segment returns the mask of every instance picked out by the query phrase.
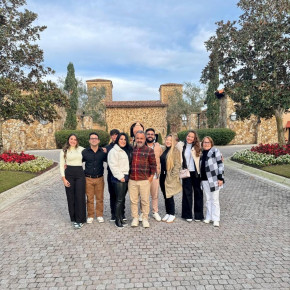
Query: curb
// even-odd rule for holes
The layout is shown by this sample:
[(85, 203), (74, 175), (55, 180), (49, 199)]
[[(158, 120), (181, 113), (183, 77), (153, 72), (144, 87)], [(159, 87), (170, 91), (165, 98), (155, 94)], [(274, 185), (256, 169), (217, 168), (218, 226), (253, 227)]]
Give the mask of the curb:
[(248, 174), (256, 176), (262, 179), (279, 185), (288, 188), (286, 189), (290, 189), (290, 179), (285, 177), (280, 176), (252, 167), (230, 160), (230, 158), (228, 158), (223, 162), (229, 167), (231, 167), (248, 173)]
[(0, 196), (0, 212), (5, 210), (8, 207), (12, 205), (16, 202), (22, 201), (24, 199), (36, 192), (39, 187), (49, 183), (51, 179), (51, 177), (55, 177), (59, 172), (59, 165), (58, 165), (46, 172), (29, 180), (10, 189), (1, 193)]

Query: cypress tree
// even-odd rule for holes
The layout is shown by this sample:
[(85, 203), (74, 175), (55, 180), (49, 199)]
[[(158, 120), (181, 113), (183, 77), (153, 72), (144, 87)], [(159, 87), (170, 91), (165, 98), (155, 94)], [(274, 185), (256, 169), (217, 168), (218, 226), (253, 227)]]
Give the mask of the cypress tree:
[(77, 81), (75, 77), (75, 72), (73, 64), (71, 61), (67, 67), (67, 75), (65, 81), (64, 89), (66, 92), (68, 96), (69, 100), (69, 107), (67, 110), (67, 115), (66, 120), (64, 125), (65, 129), (75, 130), (77, 127), (77, 120), (76, 116), (78, 105), (78, 94)]

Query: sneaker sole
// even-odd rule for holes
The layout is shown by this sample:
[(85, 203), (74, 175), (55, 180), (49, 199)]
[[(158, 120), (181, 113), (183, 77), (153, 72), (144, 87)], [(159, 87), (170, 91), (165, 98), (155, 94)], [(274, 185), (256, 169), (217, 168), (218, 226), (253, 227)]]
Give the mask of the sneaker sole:
[(166, 223), (173, 223), (174, 222), (176, 218), (175, 218), (171, 221), (166, 221)]

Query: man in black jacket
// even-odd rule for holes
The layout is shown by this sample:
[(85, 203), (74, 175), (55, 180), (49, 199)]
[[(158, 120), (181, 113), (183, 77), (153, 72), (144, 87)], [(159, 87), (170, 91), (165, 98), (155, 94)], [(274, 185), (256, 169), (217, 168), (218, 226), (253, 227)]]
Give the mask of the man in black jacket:
[[(104, 222), (103, 216), (104, 204), (103, 206), (104, 194), (104, 168), (103, 164), (107, 159), (107, 155), (99, 145), (100, 142), (99, 135), (94, 132), (89, 134), (89, 140), (90, 146), (82, 151), (83, 158), (83, 162), (85, 162), (86, 189), (87, 201), (87, 212), (88, 214), (87, 223), (92, 223), (96, 213), (97, 221), (101, 223)], [(94, 203), (96, 197), (96, 210)]]

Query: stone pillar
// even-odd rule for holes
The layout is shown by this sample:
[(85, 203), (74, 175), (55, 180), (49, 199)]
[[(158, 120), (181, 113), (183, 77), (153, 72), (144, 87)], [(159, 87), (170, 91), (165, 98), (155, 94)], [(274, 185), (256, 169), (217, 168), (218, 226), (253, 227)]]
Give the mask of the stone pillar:
[(169, 96), (178, 92), (182, 95), (183, 89), (183, 85), (181, 84), (167, 83), (169, 84), (162, 84), (159, 89), (160, 95), (160, 101), (165, 104), (168, 104), (168, 96)]
[(105, 89), (105, 102), (111, 102), (112, 100), (112, 93), (113, 85), (111, 80), (99, 79), (96, 79), (92, 80), (87, 80), (86, 82), (88, 90), (89, 89), (94, 89), (94, 88), (98, 89), (102, 87), (106, 88)]

